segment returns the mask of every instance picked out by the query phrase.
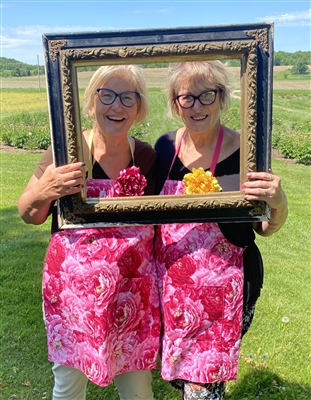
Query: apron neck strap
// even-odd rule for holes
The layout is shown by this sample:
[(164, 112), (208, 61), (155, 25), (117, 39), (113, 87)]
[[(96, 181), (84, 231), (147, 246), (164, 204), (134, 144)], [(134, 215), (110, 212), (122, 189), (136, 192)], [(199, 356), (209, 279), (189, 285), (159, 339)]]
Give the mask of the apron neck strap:
[(88, 140), (89, 155), (88, 166), (88, 178), (91, 179), (92, 179), (93, 161), (92, 155), (93, 143), (93, 137), (94, 133), (93, 129), (92, 129), (89, 135)]
[(210, 173), (211, 171), (212, 176), (215, 176), (215, 171), (219, 156), (223, 139), (224, 133), (224, 129), (223, 125), (220, 125), (220, 127), (217, 141), (213, 156), (210, 168)]
[[(215, 171), (219, 156), (223, 139), (224, 133), (224, 126), (220, 124), (220, 127), (217, 141), (212, 160), (210, 168), (210, 173), (211, 171), (212, 176), (214, 176)], [(183, 133), (181, 135), (178, 141), (173, 159), (169, 170), (167, 179), (169, 179), (169, 175), (170, 173), (177, 156), (178, 156), (183, 138), (186, 132), (186, 128)]]

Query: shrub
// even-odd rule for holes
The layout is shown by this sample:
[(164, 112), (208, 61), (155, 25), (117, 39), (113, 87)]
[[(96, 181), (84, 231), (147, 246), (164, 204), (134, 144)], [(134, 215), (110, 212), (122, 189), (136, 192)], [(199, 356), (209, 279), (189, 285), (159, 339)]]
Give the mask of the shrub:
[(282, 124), (282, 120), (274, 119), (272, 139), (272, 147), (276, 148), (286, 157), (295, 159), (298, 163), (307, 164), (305, 165), (311, 164), (311, 130), (310, 121), (294, 122), (289, 128)]
[(306, 74), (308, 70), (308, 65), (306, 61), (297, 61), (299, 62), (295, 63), (291, 69), (292, 74)]
[(22, 112), (11, 114), (7, 117), (2, 118), (1, 125), (1, 134), (0, 139), (4, 144), (20, 148), (31, 149), (46, 149), (50, 145), (49, 116), (47, 111), (38, 111), (36, 112)]
[(149, 124), (148, 122), (144, 122), (137, 125), (133, 125), (130, 130), (129, 133), (130, 136), (133, 136), (141, 140), (145, 140), (144, 139), (148, 133), (149, 128)]

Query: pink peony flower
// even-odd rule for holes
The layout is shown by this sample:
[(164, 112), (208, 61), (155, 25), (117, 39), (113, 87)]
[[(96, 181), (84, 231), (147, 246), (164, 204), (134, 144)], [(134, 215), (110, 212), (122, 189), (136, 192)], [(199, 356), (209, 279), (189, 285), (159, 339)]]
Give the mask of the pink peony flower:
[(138, 270), (143, 260), (139, 251), (133, 247), (128, 247), (123, 253), (120, 258), (117, 262), (117, 264), (123, 277), (127, 278), (131, 278), (139, 276)]
[(60, 295), (63, 289), (62, 282), (57, 276), (51, 275), (51, 276), (44, 272), (43, 277), (43, 283), (44, 311), (46, 315), (52, 315), (56, 313), (55, 310), (60, 310), (62, 302)]
[(184, 255), (175, 262), (168, 270), (168, 276), (170, 276), (175, 286), (182, 286), (186, 284), (192, 284), (194, 283), (191, 277), (195, 272), (196, 271), (196, 267), (194, 262), (191, 258), (186, 255)]
[(115, 197), (134, 196), (141, 196), (145, 193), (143, 189), (147, 186), (147, 182), (145, 177), (139, 173), (141, 168), (133, 166), (132, 167), (125, 169), (121, 171), (119, 176), (116, 181), (113, 188)]
[(86, 191), (87, 194), (87, 198), (99, 198), (100, 196), (100, 190), (99, 186), (93, 187), (88, 187), (88, 185), (86, 189), (87, 193)]
[(68, 330), (63, 326), (62, 320), (61, 316), (57, 315), (52, 315), (46, 323), (46, 328), (48, 337), (49, 355), (49, 360), (60, 363), (65, 363), (69, 360), (72, 359), (72, 355), (74, 351), (76, 343), (74, 335)]

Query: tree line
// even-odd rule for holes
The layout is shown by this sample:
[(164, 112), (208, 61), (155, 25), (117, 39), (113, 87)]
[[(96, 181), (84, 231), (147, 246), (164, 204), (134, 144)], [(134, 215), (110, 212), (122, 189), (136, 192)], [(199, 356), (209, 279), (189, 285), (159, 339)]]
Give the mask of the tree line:
[[(311, 65), (311, 51), (297, 51), (293, 53), (290, 53), (282, 51), (274, 52), (274, 66), (293, 66), (292, 72), (300, 74), (308, 72), (308, 65)], [(45, 72), (45, 66), (31, 65), (16, 60), (3, 57), (0, 57), (0, 77), (12, 77), (31, 76), (40, 74), (42, 76)], [(143, 67), (148, 68), (160, 68), (167, 67), (168, 63), (163, 63), (161, 64), (144, 64)], [(83, 67), (78, 69), (81, 71), (96, 70), (96, 67)], [(229, 63), (230, 66), (239, 66), (239, 60), (231, 60)]]
[(13, 76), (14, 77), (29, 76), (38, 75), (38, 73), (42, 76), (45, 72), (45, 68), (44, 66), (32, 65), (21, 62), (14, 59), (4, 58), (6, 57), (0, 57), (0, 76), (3, 77), (9, 77)]

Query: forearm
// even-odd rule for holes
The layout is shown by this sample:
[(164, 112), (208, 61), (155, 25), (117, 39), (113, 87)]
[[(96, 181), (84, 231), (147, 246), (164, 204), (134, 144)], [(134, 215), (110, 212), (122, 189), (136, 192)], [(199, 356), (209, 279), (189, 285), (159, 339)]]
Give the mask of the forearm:
[(18, 210), (22, 218), (26, 223), (38, 225), (44, 223), (48, 216), (51, 205), (53, 202), (66, 195), (72, 195), (80, 192), (82, 187), (82, 173), (81, 169), (84, 165), (84, 163), (79, 162), (55, 168), (51, 165), (47, 167), (43, 175), (38, 179), (33, 175), (20, 198), (18, 201)]
[(282, 189), (282, 200), (276, 209), (271, 207), (271, 215), (269, 220), (258, 223), (255, 229), (258, 234), (262, 236), (270, 236), (276, 232), (282, 227), (286, 220), (288, 215), (288, 208), (287, 199), (285, 194)]
[(48, 217), (50, 208), (52, 203), (55, 200), (47, 197), (44, 193), (40, 191), (40, 185), (39, 180), (36, 184), (29, 189), (24, 191), (18, 201), (18, 210), (20, 215), (25, 223), (30, 224), (38, 225), (44, 223)]

